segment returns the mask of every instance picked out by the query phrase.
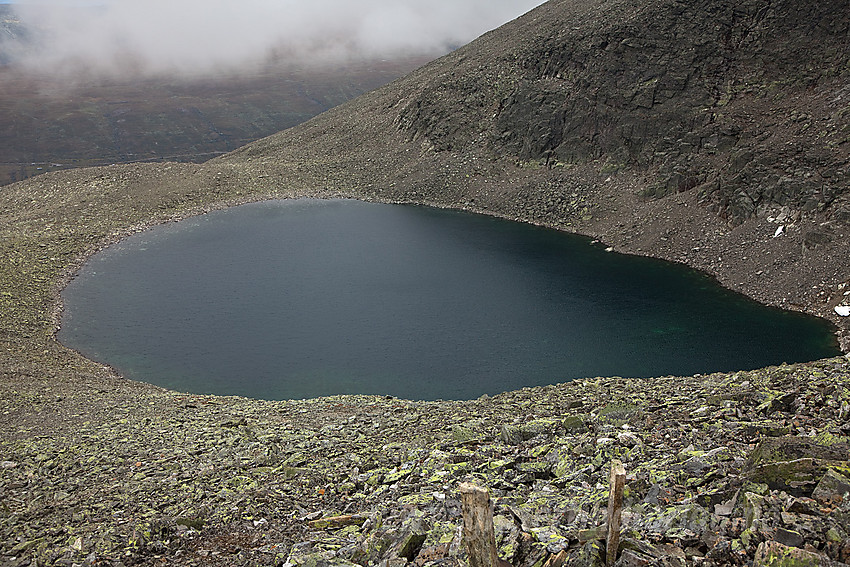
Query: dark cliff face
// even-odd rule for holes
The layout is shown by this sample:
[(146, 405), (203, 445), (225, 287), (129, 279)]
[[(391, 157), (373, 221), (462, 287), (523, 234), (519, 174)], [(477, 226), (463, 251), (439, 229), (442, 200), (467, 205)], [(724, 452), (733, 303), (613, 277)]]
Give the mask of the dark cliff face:
[(645, 170), (655, 179), (646, 196), (661, 197), (674, 192), (694, 190), (721, 216), (735, 223), (779, 205), (801, 212), (824, 211), (839, 223), (850, 222), (850, 206), (846, 201), (850, 169), (850, 4), (847, 0), (814, 1), (716, 0), (684, 1), (554, 0), (451, 55), (453, 64), (432, 75), (398, 115), (398, 127), (414, 138), (426, 138), (437, 151), (456, 151), (475, 143), (492, 155), (558, 166), (600, 160), (609, 167)]

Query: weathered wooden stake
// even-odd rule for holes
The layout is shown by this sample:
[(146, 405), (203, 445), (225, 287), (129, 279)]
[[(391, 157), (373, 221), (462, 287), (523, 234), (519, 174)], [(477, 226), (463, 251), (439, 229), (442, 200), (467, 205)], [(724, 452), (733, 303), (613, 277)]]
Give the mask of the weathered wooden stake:
[(462, 511), (464, 524), (463, 533), (468, 553), (470, 567), (496, 567), (502, 564), (497, 554), (494, 531), (493, 518), (493, 504), (487, 490), (470, 483), (462, 483), (459, 488), (462, 499)]
[(625, 480), (625, 469), (622, 463), (618, 460), (613, 460), (611, 466), (609, 500), (607, 514), (607, 534), (606, 557), (606, 565), (610, 567), (615, 563), (619, 546), (621, 517)]

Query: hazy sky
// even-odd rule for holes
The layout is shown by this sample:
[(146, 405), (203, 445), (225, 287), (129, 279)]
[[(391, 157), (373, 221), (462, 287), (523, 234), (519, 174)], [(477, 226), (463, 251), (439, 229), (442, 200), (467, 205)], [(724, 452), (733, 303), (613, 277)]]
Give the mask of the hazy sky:
[(16, 10), (24, 22), (37, 22), (41, 30), (39, 52), (26, 55), (27, 63), (48, 71), (73, 71), (83, 65), (105, 72), (128, 71), (134, 74), (220, 70), (233, 70), (267, 59), (272, 53), (283, 59), (319, 59), (357, 55), (388, 56), (403, 51), (440, 54), (455, 46), (461, 45), (541, 4), (543, 0), (309, 0), (107, 0), (96, 5), (86, 0), (53, 0), (49, 3), (28, 1), (16, 3)]

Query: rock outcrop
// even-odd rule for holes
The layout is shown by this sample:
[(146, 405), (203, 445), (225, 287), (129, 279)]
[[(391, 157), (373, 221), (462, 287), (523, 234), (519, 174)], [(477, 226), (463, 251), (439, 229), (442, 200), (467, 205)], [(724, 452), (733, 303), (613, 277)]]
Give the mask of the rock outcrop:
[[(654, 178), (645, 191), (655, 197), (697, 189), (722, 217), (738, 222), (778, 205), (804, 211), (825, 210), (846, 192), (850, 171), (848, 156), (848, 38), (850, 19), (846, 2), (723, 2), (708, 0), (696, 2), (550, 2), (476, 44), (474, 53), (460, 55), (452, 71), (432, 77), (399, 113), (399, 125), (412, 136), (427, 138), (436, 150), (448, 151), (481, 142), (496, 155), (538, 161), (554, 168), (601, 158), (613, 168), (646, 168)], [(847, 213), (846, 202), (832, 211), (839, 222)], [(523, 40), (504, 45), (506, 32)]]

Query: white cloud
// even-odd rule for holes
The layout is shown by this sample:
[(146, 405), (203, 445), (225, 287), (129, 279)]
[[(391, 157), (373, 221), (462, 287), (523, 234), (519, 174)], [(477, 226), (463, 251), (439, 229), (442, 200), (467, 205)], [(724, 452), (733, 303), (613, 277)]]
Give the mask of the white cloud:
[(29, 2), (15, 7), (24, 22), (39, 24), (39, 49), (25, 57), (26, 64), (53, 72), (74, 72), (82, 67), (101, 72), (129, 72), (135, 74), (202, 72), (225, 69), (230, 70), (259, 63), (275, 54), (289, 58), (312, 60), (333, 57), (390, 56), (405, 51), (438, 55), (510, 20), (540, 4), (542, 0), (314, 0), (228, 0), (112, 0), (100, 5), (82, 4), (80, 0), (53, 0), (49, 5)]

